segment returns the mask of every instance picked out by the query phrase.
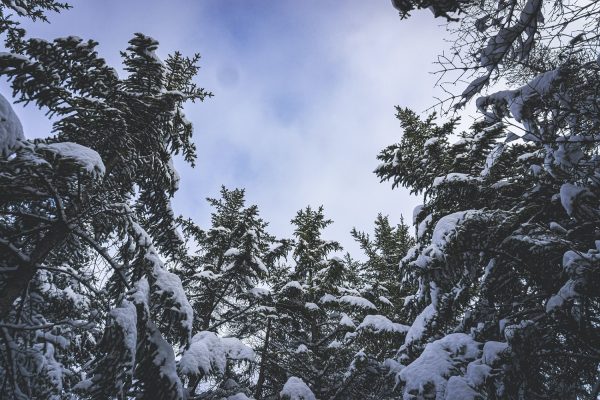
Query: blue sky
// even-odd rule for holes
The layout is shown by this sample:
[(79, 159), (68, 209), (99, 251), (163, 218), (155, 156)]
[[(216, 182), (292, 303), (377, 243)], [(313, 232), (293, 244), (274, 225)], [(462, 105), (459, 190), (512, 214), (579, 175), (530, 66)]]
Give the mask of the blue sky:
[[(351, 227), (369, 231), (378, 212), (386, 213), (396, 222), (402, 213), (410, 222), (413, 208), (420, 202), (401, 189), (391, 190), (389, 184), (381, 184), (372, 172), (377, 165), (376, 156), (379, 150), (398, 139), (401, 132), (394, 114), (394, 105), (407, 106), (421, 112), (432, 104), (434, 77), (428, 73), (435, 69), (432, 60), (444, 47), (443, 30), (427, 11), (402, 22), (388, 0), (302, 0), (186, 0), (167, 1), (149, 0), (103, 0), (99, 1), (72, 1), (73, 9), (50, 17), (51, 24), (26, 25), (30, 35), (51, 39), (60, 36), (74, 35), (98, 41), (100, 54), (113, 66), (120, 66), (119, 52), (136, 31), (155, 37), (161, 44), (158, 54), (163, 57), (176, 50), (188, 55), (200, 51), (202, 58), (198, 83), (215, 94), (214, 98), (186, 108), (188, 119), (194, 123), (198, 157), (197, 168), (191, 169), (182, 162), (176, 163), (182, 179), (181, 188), (174, 201), (176, 211), (191, 217), (206, 227), (210, 211), (203, 198), (216, 196), (221, 185), (246, 188), (248, 201), (258, 205), (264, 218), (270, 222), (272, 233), (286, 238), (291, 235), (290, 220), (297, 210), (308, 205), (323, 205), (328, 216), (336, 222), (326, 232), (327, 238), (338, 240), (355, 256), (359, 253), (349, 234)], [(17, 108), (27, 137), (48, 137), (50, 125), (38, 110)]]

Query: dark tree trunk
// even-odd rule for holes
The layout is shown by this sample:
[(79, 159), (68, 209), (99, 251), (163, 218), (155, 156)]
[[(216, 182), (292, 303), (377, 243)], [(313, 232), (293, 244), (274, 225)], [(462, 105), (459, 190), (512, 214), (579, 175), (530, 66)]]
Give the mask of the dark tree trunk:
[(12, 307), (16, 299), (23, 294), (37, 271), (37, 266), (41, 264), (52, 251), (60, 246), (68, 238), (69, 228), (64, 222), (60, 221), (55, 223), (44, 237), (33, 250), (27, 262), (20, 262), (17, 270), (8, 274), (6, 279), (4, 288), (0, 294), (0, 319), (6, 318)]
[(265, 341), (261, 353), (261, 361), (257, 383), (255, 391), (255, 399), (260, 400), (262, 393), (264, 383), (265, 379), (265, 372), (267, 361), (269, 341), (270, 340), (271, 320), (272, 319), (268, 318), (265, 337)]

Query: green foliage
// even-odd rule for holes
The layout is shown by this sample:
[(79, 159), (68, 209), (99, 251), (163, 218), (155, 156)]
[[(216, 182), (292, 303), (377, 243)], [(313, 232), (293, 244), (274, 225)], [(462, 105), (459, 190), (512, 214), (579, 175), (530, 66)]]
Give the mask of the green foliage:
[[(169, 272), (160, 257), (166, 256), (172, 263), (186, 254), (169, 204), (179, 182), (171, 158), (180, 152), (191, 163), (195, 155), (190, 126), (181, 112), (185, 101), (201, 100), (210, 95), (191, 81), (196, 73), (198, 57), (186, 58), (177, 53), (164, 63), (155, 55), (157, 41), (137, 33), (123, 55), (127, 76), (122, 79), (96, 54), (96, 42), (69, 37), (50, 42), (40, 39), (28, 39), (12, 25), (1, 28), (10, 37), (19, 34), (19, 43), (8, 41), (9, 51), (0, 57), (0, 74), (9, 80), (17, 101), (35, 104), (56, 118), (54, 137), (35, 141), (19, 140), (0, 160), (0, 173), (3, 189), (0, 199), (0, 313), (2, 332), (0, 352), (5, 368), (0, 368), (3, 391), (15, 399), (70, 396), (85, 369), (89, 378), (76, 387), (94, 398), (155, 394), (163, 398), (183, 398), (183, 388), (176, 374), (173, 345), (186, 345), (191, 335), (192, 313), (178, 277)], [(43, 19), (42, 10), (63, 7), (53, 2), (29, 2), (28, 16)], [(131, 314), (126, 328), (118, 317), (134, 302), (139, 312)], [(10, 8), (22, 15), (19, 1), (0, 6), (5, 18)], [(130, 291), (144, 283), (147, 288), (143, 294)], [(136, 330), (133, 340), (123, 332)]]
[(0, 33), (6, 36), (4, 39), (6, 48), (14, 49), (17, 53), (21, 51), (24, 44), (25, 30), (20, 25), (19, 19), (23, 18), (27, 18), (33, 21), (39, 21), (48, 22), (46, 12), (59, 12), (71, 7), (68, 3), (51, 0), (2, 0), (2, 4), (0, 4)]
[[(408, 298), (404, 313), (414, 319), (413, 326), (422, 327), (417, 334), (408, 335), (399, 353), (399, 362), (409, 366), (419, 357), (425, 344), (452, 332), (468, 332), (479, 342), (507, 341), (511, 354), (505, 351), (501, 365), (495, 365), (486, 385), (474, 383), (467, 374), (461, 375), (473, 392), (483, 396), (516, 397), (520, 391), (542, 393), (547, 399), (581, 391), (592, 375), (593, 361), (578, 357), (591, 342), (560, 339), (598, 336), (597, 329), (588, 317), (595, 313), (596, 296), (588, 289), (594, 275), (578, 275), (576, 295), (568, 289), (572, 287), (564, 268), (570, 249), (580, 249), (584, 254), (579, 262), (595, 262), (587, 249), (594, 246), (592, 236), (582, 230), (581, 222), (569, 216), (557, 195), (561, 190), (561, 181), (542, 171), (538, 163), (543, 163), (539, 147), (530, 143), (503, 143), (498, 140), (506, 134), (502, 124), (475, 124), (471, 132), (459, 133), (458, 140), (451, 144), (446, 136), (441, 138), (439, 151), (431, 155), (428, 143), (421, 142), (421, 149), (415, 146), (414, 134), (423, 131), (423, 124), (411, 121), (402, 140), (396, 147), (397, 159), (403, 162), (394, 169), (399, 174), (419, 174), (429, 176), (427, 186), (420, 186), (419, 177), (395, 175), (384, 167), (377, 170), (380, 177), (409, 186), (411, 182), (426, 193), (425, 201), (416, 214), (417, 245), (402, 262), (404, 274), (403, 287), (417, 286), (415, 294)], [(578, 360), (577, 372), (565, 358), (567, 354)], [(447, 161), (440, 163), (438, 154), (444, 154)], [(554, 303), (566, 308), (560, 312)], [(382, 156), (389, 154), (388, 148), (382, 152)]]

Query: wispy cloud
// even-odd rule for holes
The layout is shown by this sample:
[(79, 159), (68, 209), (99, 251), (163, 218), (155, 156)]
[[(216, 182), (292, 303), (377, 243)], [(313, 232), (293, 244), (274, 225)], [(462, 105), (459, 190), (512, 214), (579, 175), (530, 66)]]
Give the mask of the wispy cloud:
[[(176, 210), (206, 225), (210, 211), (203, 199), (208, 196), (217, 196), (220, 185), (246, 188), (249, 201), (258, 204), (273, 233), (290, 237), (289, 221), (297, 210), (307, 205), (324, 205), (328, 216), (336, 222), (327, 232), (328, 238), (340, 240), (353, 254), (358, 251), (348, 235), (352, 226), (369, 231), (379, 211), (398, 221), (402, 212), (409, 221), (418, 200), (402, 190), (391, 191), (388, 184), (380, 184), (372, 172), (377, 165), (375, 157), (380, 149), (398, 139), (401, 132), (394, 115), (393, 105), (409, 106), (420, 112), (431, 104), (433, 79), (428, 73), (433, 69), (432, 56), (441, 48), (443, 31), (426, 12), (408, 21), (401, 21), (388, 1), (224, 1), (220, 0), (171, 2), (132, 0), (125, 2), (112, 0), (100, 2), (74, 2), (74, 9), (51, 19), (52, 24), (31, 27), (33, 34), (49, 38), (71, 34), (100, 41), (100, 53), (113, 64), (119, 63), (118, 51), (124, 48), (133, 32), (140, 31), (160, 39), (162, 56), (177, 49), (188, 55), (199, 51), (203, 56), (199, 82), (216, 95), (203, 104), (188, 107), (187, 114), (196, 127), (195, 140), (199, 150), (198, 166), (192, 169), (178, 162), (183, 184), (175, 200)], [(28, 136), (46, 136), (47, 124), (42, 123), (35, 110), (21, 111)]]

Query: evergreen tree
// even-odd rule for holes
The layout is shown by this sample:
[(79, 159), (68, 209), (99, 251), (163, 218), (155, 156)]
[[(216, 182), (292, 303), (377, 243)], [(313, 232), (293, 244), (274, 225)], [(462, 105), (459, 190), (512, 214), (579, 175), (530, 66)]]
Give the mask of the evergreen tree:
[(313, 209), (308, 207), (299, 211), (293, 220), (295, 237), (293, 253), (295, 264), (292, 270), (282, 269), (274, 273), (272, 281), (274, 310), (271, 319), (270, 338), (265, 353), (268, 358), (264, 373), (264, 386), (256, 395), (260, 398), (274, 398), (280, 393), (287, 393), (287, 388), (298, 386), (304, 389), (309, 388), (313, 395), (320, 399), (350, 398), (356, 387), (355, 383), (366, 374), (367, 357), (355, 344), (357, 325), (365, 315), (376, 310), (376, 306), (360, 294), (352, 285), (357, 279), (348, 263), (337, 257), (329, 257), (330, 252), (342, 250), (339, 243), (322, 239), (322, 230), (333, 222), (324, 216), (323, 208)]
[[(207, 199), (215, 210), (211, 218), (211, 228), (205, 231), (201, 229), (190, 220), (181, 220), (184, 233), (189, 239), (188, 246), (197, 249), (196, 254), (187, 258), (180, 268), (180, 273), (195, 314), (194, 327), (196, 331), (207, 331), (225, 334), (231, 340), (235, 338), (253, 341), (265, 322), (262, 307), (270, 293), (265, 283), (268, 274), (279, 257), (285, 255), (287, 246), (285, 241), (278, 241), (266, 232), (267, 223), (260, 218), (257, 206), (246, 206), (244, 190), (239, 189), (231, 190), (221, 187), (221, 199)], [(210, 378), (221, 383), (219, 389), (210, 395), (220, 398), (230, 389), (236, 394), (249, 387), (249, 370), (243, 376), (233, 370), (232, 365), (225, 363), (216, 368), (209, 365), (199, 369), (193, 369), (199, 373), (190, 374), (190, 391), (193, 393), (201, 378)], [(255, 361), (253, 356), (244, 358), (231, 357), (232, 362), (238, 360)], [(202, 398), (207, 398), (208, 394), (204, 393)]]
[[(593, 252), (571, 260), (572, 248), (583, 249), (594, 236), (583, 232), (556, 195), (562, 186), (543, 173), (541, 153), (534, 143), (512, 143), (508, 145), (497, 140), (505, 134), (505, 126), (483, 122), (474, 125), (471, 132), (459, 133), (459, 140), (450, 145), (447, 137), (434, 136), (439, 129), (430, 118), (428, 128), (421, 122), (415, 123), (415, 114), (399, 109), (399, 117), (405, 130), (402, 142), (381, 152), (380, 159), (384, 162), (377, 172), (381, 177), (426, 193), (424, 205), (416, 210), (417, 244), (403, 260), (404, 284), (417, 286), (416, 292), (408, 298), (404, 312), (414, 320), (399, 351), (398, 365), (390, 364), (398, 373), (405, 398), (424, 396), (475, 398), (496, 396), (500, 398), (528, 398), (537, 392), (542, 398), (577, 398), (585, 393), (585, 383), (593, 380), (594, 360), (584, 356), (598, 335), (597, 329), (588, 317), (595, 308), (592, 291), (585, 292), (587, 283), (583, 275), (575, 287), (563, 266), (593, 259)], [(434, 368), (434, 359), (445, 360), (442, 367)], [(420, 143), (422, 150), (405, 153), (408, 148), (415, 149)], [(577, 359), (577, 364), (565, 362), (569, 357)]]
[[(186, 345), (191, 337), (193, 313), (177, 276), (168, 271), (160, 256), (171, 262), (181, 257), (183, 244), (178, 237), (170, 200), (177, 188), (177, 176), (172, 165), (172, 156), (181, 152), (190, 163), (194, 157), (190, 123), (184, 119), (181, 109), (186, 101), (202, 100), (209, 94), (190, 81), (196, 75), (198, 56), (186, 58), (176, 54), (163, 63), (155, 53), (157, 41), (137, 33), (123, 55), (127, 76), (122, 79), (95, 53), (96, 42), (67, 37), (50, 42), (40, 39), (27, 39), (21, 33), (19, 42), (8, 40), (9, 51), (0, 55), (0, 74), (10, 80), (17, 102), (34, 103), (56, 117), (54, 138), (32, 141), (25, 140), (17, 120), (8, 119), (0, 139), (0, 178), (3, 189), (0, 199), (0, 317), (2, 325), (0, 382), (8, 398), (71, 397), (75, 383), (81, 380), (84, 367), (88, 378), (77, 384), (77, 388), (95, 398), (138, 396), (142, 398), (183, 398), (183, 389), (175, 368), (174, 344)], [(58, 2), (3, 2), (0, 6), (4, 19), (12, 9), (19, 15), (41, 18), (43, 9), (58, 9)], [(3, 33), (9, 36), (16, 25), (4, 22)]]
[[(454, 121), (438, 126), (430, 119), (422, 122), (410, 111), (398, 112), (406, 134), (402, 141), (379, 154), (384, 163), (377, 171), (378, 175), (426, 196), (423, 207), (417, 210), (418, 244), (404, 261), (407, 278), (419, 286), (406, 311), (415, 318), (399, 356), (398, 374), (405, 398), (508, 398), (571, 399), (596, 398), (600, 392), (597, 375), (600, 334), (595, 316), (600, 304), (596, 284), (598, 280), (598, 178), (598, 47), (595, 32), (600, 11), (598, 3), (570, 4), (530, 0), (501, 2), (394, 2), (405, 17), (411, 9), (431, 7), (435, 14), (457, 19), (457, 25), (450, 24), (455, 40), (452, 54), (439, 59), (446, 75), (472, 73), (465, 91), (451, 97), (458, 109), (477, 95), (476, 105), (483, 118), (450, 145)], [(492, 83), (511, 86), (506, 90), (483, 92)], [(438, 367), (431, 373), (434, 359)]]
[(353, 286), (363, 296), (377, 306), (377, 312), (364, 317), (357, 330), (358, 334), (354, 346), (362, 349), (369, 366), (369, 373), (362, 376), (362, 382), (355, 383), (352, 398), (379, 399), (396, 396), (390, 389), (394, 383), (389, 374), (389, 360), (394, 357), (408, 330), (406, 315), (403, 311), (405, 298), (411, 294), (413, 287), (402, 281), (400, 262), (415, 242), (403, 220), (396, 226), (391, 225), (388, 217), (380, 214), (376, 217), (373, 237), (366, 233), (353, 229), (351, 233), (367, 257), (365, 261), (349, 261), (355, 264), (357, 279)]
[(395, 319), (399, 316), (396, 311), (402, 309), (403, 299), (407, 294), (401, 291), (400, 269), (400, 261), (414, 245), (414, 239), (409, 232), (409, 228), (404, 222), (403, 217), (398, 225), (392, 227), (388, 217), (380, 214), (376, 217), (373, 237), (366, 233), (358, 231), (354, 228), (351, 232), (352, 237), (357, 241), (367, 257), (366, 262), (359, 262), (359, 270), (361, 284), (365, 287), (361, 290), (373, 303), (379, 301), (390, 306), (390, 315)]

